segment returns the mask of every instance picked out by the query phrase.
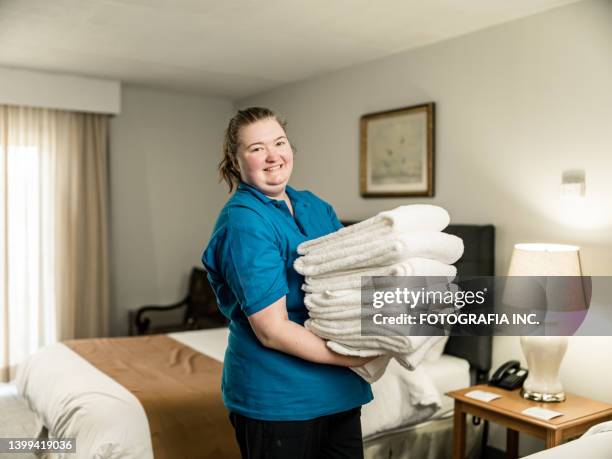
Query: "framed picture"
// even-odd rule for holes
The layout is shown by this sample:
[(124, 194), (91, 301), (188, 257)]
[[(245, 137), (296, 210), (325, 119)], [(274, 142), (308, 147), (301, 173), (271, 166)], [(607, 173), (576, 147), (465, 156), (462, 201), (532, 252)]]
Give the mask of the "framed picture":
[(360, 191), (362, 196), (367, 197), (430, 196), (434, 196), (434, 102), (429, 102), (422, 105), (363, 115), (360, 121)]

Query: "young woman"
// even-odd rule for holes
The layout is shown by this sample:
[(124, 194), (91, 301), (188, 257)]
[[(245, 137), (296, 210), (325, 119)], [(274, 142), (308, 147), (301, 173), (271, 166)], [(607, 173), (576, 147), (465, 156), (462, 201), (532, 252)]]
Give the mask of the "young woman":
[(230, 121), (225, 136), (220, 174), (234, 193), (221, 211), (203, 258), (221, 310), (230, 320), (230, 335), (223, 368), (222, 392), (243, 458), (361, 458), (363, 454), (360, 421), (360, 407), (372, 399), (370, 385), (348, 368), (362, 365), (371, 359), (339, 355), (329, 350), (324, 341), (302, 326), (308, 316), (301, 287), (304, 280), (293, 268), (297, 247), (300, 243), (335, 231), (342, 226), (331, 206), (310, 192), (293, 190), (288, 184), (293, 168), (293, 152), (282, 122), (269, 109), (254, 107), (239, 111)]

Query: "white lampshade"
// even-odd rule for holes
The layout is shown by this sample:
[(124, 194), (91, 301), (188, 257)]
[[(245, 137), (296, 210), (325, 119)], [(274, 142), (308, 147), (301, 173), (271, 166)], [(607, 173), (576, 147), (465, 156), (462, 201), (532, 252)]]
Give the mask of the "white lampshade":
[[(571, 245), (549, 244), (516, 244), (511, 259), (508, 276), (539, 276), (547, 279), (542, 289), (534, 288), (534, 282), (508, 282), (504, 298), (509, 298), (514, 303), (533, 304), (533, 302), (545, 302), (557, 306), (562, 305), (566, 309), (583, 308), (585, 304), (585, 295), (581, 278), (582, 274), (579, 247)], [(559, 402), (565, 400), (565, 394), (558, 376), (561, 363), (567, 348), (568, 340), (566, 336), (522, 336), (521, 345), (528, 364), (529, 375), (523, 386), (523, 397), (534, 400), (548, 402)], [(556, 283), (551, 276), (568, 276)], [(571, 276), (576, 279), (566, 279)]]
[[(583, 283), (579, 247), (572, 245), (548, 244), (516, 244), (510, 264), (508, 276), (517, 278), (507, 280), (504, 295), (504, 301), (509, 305), (517, 307), (535, 306), (543, 308), (550, 306), (549, 310), (554, 312), (571, 311), (582, 311), (587, 309), (590, 297), (590, 286)], [(537, 282), (528, 278), (533, 276), (538, 277)]]
[(534, 244), (516, 244), (512, 256), (509, 269), (508, 276), (581, 276), (581, 265), (578, 246), (570, 245), (533, 243)]

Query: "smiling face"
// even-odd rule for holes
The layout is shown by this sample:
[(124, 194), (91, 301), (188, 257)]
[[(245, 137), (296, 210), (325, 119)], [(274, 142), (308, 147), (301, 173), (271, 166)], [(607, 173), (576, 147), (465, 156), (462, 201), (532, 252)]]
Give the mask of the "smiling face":
[(275, 118), (267, 118), (255, 122), (241, 128), (239, 134), (239, 143), (236, 157), (242, 181), (254, 187), (267, 196), (275, 199), (284, 198), (285, 188), (291, 176), (293, 165), (293, 152), (284, 130)]

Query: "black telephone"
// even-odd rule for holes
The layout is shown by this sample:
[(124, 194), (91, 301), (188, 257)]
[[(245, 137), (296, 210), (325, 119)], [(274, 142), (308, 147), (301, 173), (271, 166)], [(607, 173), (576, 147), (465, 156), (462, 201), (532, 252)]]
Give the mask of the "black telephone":
[(510, 360), (499, 367), (492, 376), (489, 382), (489, 384), (509, 390), (513, 390), (522, 386), (528, 375), (528, 370), (520, 367), (520, 362), (516, 360)]

